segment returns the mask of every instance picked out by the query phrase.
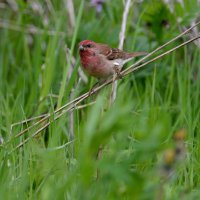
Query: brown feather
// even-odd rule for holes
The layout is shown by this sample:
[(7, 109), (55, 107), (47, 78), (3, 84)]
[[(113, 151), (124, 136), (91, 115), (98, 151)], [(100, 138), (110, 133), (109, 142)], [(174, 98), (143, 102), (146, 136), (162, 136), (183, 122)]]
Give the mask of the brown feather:
[(132, 57), (143, 56), (143, 55), (147, 55), (147, 53), (145, 52), (139, 52), (129, 53), (119, 49), (115, 48), (111, 48), (107, 45), (98, 43), (97, 45), (100, 47), (100, 51), (99, 53), (106, 56), (108, 60), (122, 59), (124, 60), (128, 59)]
[(112, 50), (108, 45), (97, 43), (98, 47), (99, 46), (98, 50), (99, 48), (99, 53), (106, 56), (110, 54), (111, 52), (112, 54)]
[(118, 59), (122, 59), (125, 60), (130, 58), (144, 55), (148, 54), (144, 52), (139, 52), (131, 53), (125, 52), (121, 50), (117, 49), (112, 49), (112, 53), (106, 57), (110, 60)]

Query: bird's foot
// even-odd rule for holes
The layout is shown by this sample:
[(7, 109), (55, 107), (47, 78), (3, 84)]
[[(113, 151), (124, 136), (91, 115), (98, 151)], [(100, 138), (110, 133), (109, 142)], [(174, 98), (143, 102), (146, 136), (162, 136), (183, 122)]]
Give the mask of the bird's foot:
[(115, 72), (115, 77), (119, 79), (122, 79), (123, 77), (121, 73), (120, 68), (118, 66), (114, 66), (113, 68)]

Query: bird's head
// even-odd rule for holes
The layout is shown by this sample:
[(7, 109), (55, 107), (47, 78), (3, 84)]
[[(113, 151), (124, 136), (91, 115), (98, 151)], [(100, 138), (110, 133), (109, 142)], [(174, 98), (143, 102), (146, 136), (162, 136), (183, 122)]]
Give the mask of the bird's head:
[(97, 44), (94, 42), (90, 40), (84, 40), (80, 42), (79, 45), (79, 51), (80, 55), (92, 55), (96, 52), (96, 48)]

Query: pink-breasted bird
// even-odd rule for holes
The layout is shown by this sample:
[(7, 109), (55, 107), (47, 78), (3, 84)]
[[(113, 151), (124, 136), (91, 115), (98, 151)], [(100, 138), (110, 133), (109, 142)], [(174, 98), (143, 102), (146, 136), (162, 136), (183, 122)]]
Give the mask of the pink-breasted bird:
[(101, 80), (105, 80), (110, 77), (111, 77), (115, 74), (119, 74), (124, 64), (126, 63), (135, 57), (140, 56), (148, 54), (144, 52), (140, 52), (130, 53), (120, 50), (116, 48), (112, 48), (105, 44), (95, 43), (94, 41), (88, 40), (84, 40), (79, 43), (79, 52), (80, 56), (81, 64), (84, 69), (88, 74), (97, 78)]

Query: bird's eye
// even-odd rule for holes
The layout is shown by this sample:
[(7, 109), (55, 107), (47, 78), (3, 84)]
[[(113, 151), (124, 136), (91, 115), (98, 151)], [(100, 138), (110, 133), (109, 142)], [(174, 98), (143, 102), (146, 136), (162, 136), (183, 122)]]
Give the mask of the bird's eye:
[(89, 48), (91, 47), (91, 44), (87, 44), (86, 47)]

